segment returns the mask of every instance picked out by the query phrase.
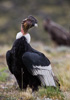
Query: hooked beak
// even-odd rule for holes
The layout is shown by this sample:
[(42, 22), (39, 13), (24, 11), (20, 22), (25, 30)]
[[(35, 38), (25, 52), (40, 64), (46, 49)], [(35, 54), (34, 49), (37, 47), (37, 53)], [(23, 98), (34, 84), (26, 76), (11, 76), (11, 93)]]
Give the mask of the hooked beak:
[(38, 24), (36, 23), (33, 25), (36, 27), (38, 27)]

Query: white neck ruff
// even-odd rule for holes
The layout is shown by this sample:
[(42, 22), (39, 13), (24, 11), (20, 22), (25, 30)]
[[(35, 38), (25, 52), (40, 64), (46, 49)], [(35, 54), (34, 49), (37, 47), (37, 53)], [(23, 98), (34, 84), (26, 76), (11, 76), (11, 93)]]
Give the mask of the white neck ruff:
[(24, 35), (23, 36), (22, 32), (19, 32), (18, 34), (17, 32), (16, 39), (22, 38), (20, 37), (24, 36), (25, 37), (28, 43), (30, 43), (31, 39), (30, 34), (28, 33)]

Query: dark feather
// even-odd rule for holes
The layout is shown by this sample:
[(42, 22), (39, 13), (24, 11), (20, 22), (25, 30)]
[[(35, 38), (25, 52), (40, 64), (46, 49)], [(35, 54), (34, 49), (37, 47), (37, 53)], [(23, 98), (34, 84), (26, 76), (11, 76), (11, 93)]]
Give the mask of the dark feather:
[(14, 74), (15, 77), (17, 81), (20, 88), (26, 89), (28, 85), (34, 90), (36, 90), (39, 88), (37, 87), (41, 85), (41, 80), (39, 76), (40, 75), (34, 75), (33, 72), (33, 65), (41, 66), (40, 65), (43, 67), (43, 66), (47, 66), (46, 67), (50, 65), (50, 62), (46, 56), (45, 58), (45, 55), (38, 51), (32, 48), (27, 42), (25, 37), (24, 36), (22, 37), (21, 38), (16, 40), (13, 45), (11, 49), (11, 50), (8, 51), (6, 55), (6, 58), (9, 69), (12, 74)]

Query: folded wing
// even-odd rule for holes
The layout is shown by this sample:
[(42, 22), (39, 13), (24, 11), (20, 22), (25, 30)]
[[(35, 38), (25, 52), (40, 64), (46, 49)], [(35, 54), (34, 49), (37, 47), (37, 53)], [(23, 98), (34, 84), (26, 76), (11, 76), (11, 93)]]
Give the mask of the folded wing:
[(52, 86), (56, 87), (55, 81), (54, 78), (54, 74), (51, 67), (50, 62), (48, 59), (49, 58), (47, 58), (43, 55), (39, 55), (36, 53), (30, 52), (26, 52), (23, 56), (22, 58), (23, 62), (23, 63), (26, 67), (27, 69), (30, 73), (31, 74), (34, 76), (37, 76), (40, 80), (44, 87), (45, 86)]

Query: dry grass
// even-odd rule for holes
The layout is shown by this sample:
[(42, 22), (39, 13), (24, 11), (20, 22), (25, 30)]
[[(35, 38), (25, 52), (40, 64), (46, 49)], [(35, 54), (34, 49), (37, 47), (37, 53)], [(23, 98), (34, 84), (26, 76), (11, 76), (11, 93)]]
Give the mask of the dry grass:
[(42, 46), (39, 48), (37, 46), (37, 49), (41, 51), (50, 59), (53, 69), (53, 70), (55, 74), (58, 78), (61, 85), (60, 89), (62, 89), (60, 90), (64, 93), (65, 99), (66, 100), (70, 100), (68, 99), (70, 96), (67, 94), (70, 94), (70, 48), (66, 47), (57, 47), (59, 48), (55, 47), (54, 48), (52, 47), (53, 48), (48, 47), (50, 48), (46, 50), (44, 47), (44, 45), (40, 45)]
[[(11, 86), (13, 87), (10, 87), (3, 89), (0, 90), (1, 92), (0, 91), (0, 96), (2, 96), (3, 100), (33, 100), (33, 97), (29, 88), (28, 91), (21, 91), (18, 87), (17, 90), (15, 86)], [(0, 98), (0, 100), (1, 100), (1, 99)]]
[[(70, 99), (70, 52), (69, 48), (68, 48), (64, 50), (63, 48), (63, 50), (60, 48), (62, 50), (58, 51), (56, 47), (55, 49), (54, 47), (51, 49), (46, 50), (44, 47), (44, 45), (40, 43), (37, 43), (39, 44), (35, 46), (34, 44), (34, 48), (35, 48), (44, 53), (51, 61), (53, 68), (53, 70), (55, 74), (58, 78), (61, 85), (60, 90), (61, 88), (61, 92), (60, 92), (56, 90), (52, 90), (52, 93), (50, 89), (48, 89), (40, 88), (39, 91), (33, 94), (32, 93), (31, 89), (29, 87), (26, 91), (22, 91), (17, 87), (16, 87), (17, 85), (15, 83), (16, 80), (13, 77), (9, 72), (8, 68), (6, 67), (4, 66), (6, 66), (5, 57), (4, 58), (0, 57), (0, 100), (37, 100), (37, 97), (41, 98), (39, 99), (41, 100), (45, 97), (49, 97), (53, 99), (51, 100), (55, 100), (57, 97), (58, 99), (59, 100), (70, 100), (69, 97)], [(5, 54), (5, 52), (11, 47), (6, 46), (4, 47), (0, 47), (0, 48), (4, 48), (2, 52), (2, 49), (0, 52), (2, 56), (4, 52), (4, 56)], [(4, 63), (3, 67), (2, 65), (1, 62), (2, 63)], [(2, 80), (3, 78), (4, 80), (4, 81)], [(50, 48), (49, 46), (48, 48)], [(7, 77), (6, 75), (7, 73)], [(64, 93), (64, 97), (63, 96)], [(65, 97), (65, 99), (63, 98)], [(32, 45), (33, 47), (33, 44)]]

